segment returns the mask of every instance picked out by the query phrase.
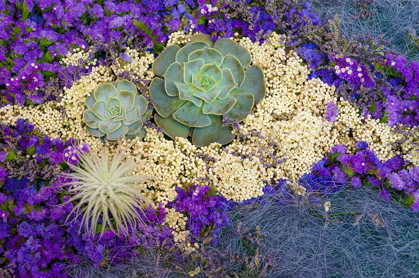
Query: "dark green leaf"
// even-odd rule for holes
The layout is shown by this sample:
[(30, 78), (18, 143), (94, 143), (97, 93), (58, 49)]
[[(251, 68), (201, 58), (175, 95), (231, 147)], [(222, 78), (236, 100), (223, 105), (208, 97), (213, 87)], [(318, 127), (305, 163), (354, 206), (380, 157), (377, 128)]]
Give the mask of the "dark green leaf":
[(34, 154), (35, 150), (35, 146), (33, 145), (32, 144), (28, 150), (27, 149), (27, 154), (31, 155)]
[(26, 4), (23, 0), (22, 11), (22, 22), (24, 22), (29, 16), (29, 12)]
[(6, 156), (6, 160), (15, 160), (17, 157), (16, 153), (12, 152), (8, 152), (8, 154)]

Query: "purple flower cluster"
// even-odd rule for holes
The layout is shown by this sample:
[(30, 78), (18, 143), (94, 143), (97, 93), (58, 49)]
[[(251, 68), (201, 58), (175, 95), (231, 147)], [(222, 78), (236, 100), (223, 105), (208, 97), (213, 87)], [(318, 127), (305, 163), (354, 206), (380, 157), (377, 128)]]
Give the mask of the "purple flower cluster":
[(369, 75), (370, 74), (364, 64), (358, 63), (355, 59), (348, 57), (336, 58), (338, 57), (329, 57), (331, 65), (334, 66), (335, 72), (338, 77), (347, 81), (352, 84), (356, 86), (361, 86), (368, 88), (373, 88), (376, 84)]
[(389, 182), (393, 188), (399, 191), (404, 191), (405, 195), (410, 197), (410, 202), (414, 201), (413, 202), (411, 207), (414, 212), (419, 212), (419, 167), (415, 167), (408, 170), (404, 169), (396, 173), (396, 172), (391, 173), (388, 177), (389, 178)]
[(76, 47), (88, 48), (90, 44), (114, 44), (122, 48), (129, 44), (130, 47), (144, 49), (151, 48), (164, 42), (167, 37), (162, 31), (165, 19), (160, 15), (166, 10), (165, 1), (95, 1), (91, 0), (73, 1), (56, 0), (52, 1), (33, 0), (29, 1), (15, 1), (7, 2), (0, 7), (0, 40), (5, 43), (0, 44), (0, 85), (2, 90), (3, 103), (16, 103), (22, 106), (27, 99), (40, 103), (53, 98), (49, 98), (43, 88), (49, 79), (56, 78), (62, 81), (60, 86), (69, 86), (73, 80), (72, 72), (83, 73), (83, 68), (66, 68), (59, 63), (60, 59), (70, 50)]
[(217, 195), (215, 189), (211, 188), (208, 186), (193, 186), (185, 190), (178, 187), (176, 190), (178, 195), (175, 201), (169, 204), (171, 206), (177, 210), (186, 214), (188, 218), (187, 228), (191, 231), (192, 236), (196, 239), (211, 236), (214, 240), (211, 242), (216, 242), (218, 233), (222, 227), (229, 224), (229, 220), (227, 214), (227, 201), (224, 197)]
[(386, 200), (390, 200), (394, 197), (403, 204), (411, 207), (414, 212), (419, 211), (419, 185), (418, 181), (419, 167), (412, 168), (409, 170), (403, 169), (405, 162), (400, 156), (396, 156), (382, 163), (373, 152), (368, 149), (368, 144), (363, 141), (358, 141), (355, 146), (358, 150), (353, 154), (349, 154), (347, 148), (341, 145), (334, 146), (331, 151), (321, 160), (313, 165), (311, 173), (303, 175), (301, 181), (309, 192), (321, 192), (325, 194), (333, 193), (350, 183), (354, 189), (364, 186), (371, 186), (378, 189), (381, 196)]
[(6, 268), (17, 277), (63, 277), (67, 276), (65, 268), (68, 263), (75, 264), (89, 259), (96, 265), (110, 261), (118, 261), (132, 258), (137, 255), (141, 248), (149, 248), (171, 243), (171, 230), (163, 225), (165, 215), (164, 210), (161, 206), (156, 210), (149, 208), (142, 216), (146, 225), (139, 223), (136, 230), (118, 237), (110, 231), (106, 231), (102, 237), (98, 235), (92, 238), (87, 234), (79, 233), (80, 218), (66, 220), (74, 205), (67, 202), (71, 196), (66, 196), (63, 186), (66, 182), (56, 169), (67, 170), (69, 164), (77, 164), (79, 160), (78, 153), (88, 150), (86, 145), (76, 146), (74, 140), (64, 141), (57, 139), (51, 139), (42, 135), (30, 124), (18, 119), (15, 129), (4, 125), (0, 130), (0, 144), (5, 151), (0, 153), (0, 268)]
[(268, 36), (276, 27), (271, 16), (266, 10), (264, 6), (255, 5), (255, 2), (249, 0), (243, 1), (232, 0), (224, 1), (211, 0), (211, 1), (198, 0), (195, 10), (197, 12), (192, 13), (193, 17), (190, 27), (196, 31), (212, 35), (213, 40), (223, 37), (233, 37), (236, 32), (243, 36), (249, 37), (253, 41), (258, 40), (262, 40)]
[(419, 61), (414, 61), (409, 64), (404, 56), (400, 55), (396, 56), (387, 53), (385, 63), (383, 66), (387, 76), (387, 82), (380, 87), (387, 101), (383, 105), (388, 118), (388, 124), (391, 126), (401, 123), (402, 124), (415, 126), (419, 125)]

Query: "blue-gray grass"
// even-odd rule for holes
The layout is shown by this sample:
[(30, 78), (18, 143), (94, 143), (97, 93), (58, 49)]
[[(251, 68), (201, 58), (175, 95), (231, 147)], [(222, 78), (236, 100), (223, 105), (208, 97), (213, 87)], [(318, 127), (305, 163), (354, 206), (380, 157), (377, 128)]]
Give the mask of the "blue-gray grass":
[[(419, 60), (419, 0), (314, 0), (309, 0), (313, 11), (319, 15), (323, 23), (335, 19), (336, 14), (339, 17), (341, 30), (350, 37), (353, 36), (358, 39), (368, 36), (376, 37), (384, 34), (384, 40), (389, 42), (388, 48), (394, 46), (397, 51), (407, 55), (409, 60)], [(300, 4), (308, 0), (299, 0)], [(416, 32), (416, 38), (413, 32), (409, 34), (410, 31)]]
[[(252, 248), (248, 248), (237, 229), (238, 224), (255, 235), (257, 225), (264, 234), (264, 245), (258, 249), (258, 256), (260, 260), (269, 259), (270, 266), (267, 270), (266, 277), (413, 277), (419, 277), (419, 215), (414, 213), (394, 202), (386, 203), (376, 191), (366, 188), (356, 190), (348, 189), (337, 192), (315, 206), (293, 200), (288, 200), (274, 196), (265, 197), (263, 201), (239, 207), (230, 212), (231, 225), (222, 229), (218, 244), (211, 246), (207, 246), (204, 252), (222, 255), (229, 246), (234, 252), (246, 253), (251, 260)], [(190, 277), (188, 272), (199, 267), (202, 271), (193, 277), (207, 277), (209, 269), (199, 259), (182, 261), (181, 257), (177, 254), (154, 250), (128, 263), (101, 269), (94, 269), (88, 266), (77, 268), (76, 277)], [(249, 273), (252, 264), (223, 261), (221, 266), (225, 266), (229, 273)], [(325, 218), (324, 201), (330, 201), (331, 205)], [(259, 277), (253, 268), (252, 277)], [(263, 264), (258, 270), (263, 273)]]

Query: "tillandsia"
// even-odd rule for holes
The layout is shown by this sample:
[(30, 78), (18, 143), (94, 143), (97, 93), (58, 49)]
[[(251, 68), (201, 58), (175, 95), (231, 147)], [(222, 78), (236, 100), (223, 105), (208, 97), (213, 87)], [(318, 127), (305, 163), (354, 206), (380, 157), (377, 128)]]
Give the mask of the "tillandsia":
[(63, 175), (71, 181), (64, 184), (64, 186), (69, 186), (68, 193), (75, 195), (67, 202), (73, 202), (76, 204), (67, 219), (68, 220), (74, 215), (73, 221), (77, 221), (78, 216), (83, 215), (80, 224), (80, 230), (84, 226), (87, 233), (94, 236), (97, 230), (100, 221), (101, 229), (100, 234), (104, 233), (106, 229), (109, 229), (118, 235), (124, 231), (133, 230), (139, 222), (143, 223), (140, 213), (143, 213), (144, 205), (150, 205), (151, 201), (143, 195), (143, 191), (142, 184), (153, 177), (147, 176), (130, 176), (130, 173), (139, 165), (132, 159), (128, 159), (124, 162), (124, 152), (119, 148), (110, 161), (107, 149), (104, 147), (100, 155), (96, 152), (80, 153), (80, 163), (77, 165), (71, 165), (72, 172)]
[(145, 136), (145, 131), (143, 127), (145, 121), (150, 112), (147, 108), (148, 103), (144, 96), (138, 94), (136, 86), (131, 82), (127, 80), (123, 80), (110, 83), (101, 84), (86, 100), (86, 104), (88, 108), (84, 112), (83, 119), (90, 134), (97, 137), (103, 138), (110, 142), (114, 142), (124, 137), (130, 138), (137, 137), (141, 138)]
[(166, 48), (153, 63), (153, 70), (156, 75), (150, 86), (150, 93), (156, 113), (155, 118), (156, 123), (161, 127), (165, 134), (172, 138), (192, 136), (192, 143), (197, 146), (206, 146), (214, 142), (225, 144), (231, 142), (234, 138), (231, 127), (222, 125), (224, 118), (240, 121), (244, 120), (250, 113), (253, 107), (265, 97), (265, 80), (262, 70), (256, 65), (249, 67), (251, 62), (251, 56), (248, 50), (232, 40), (228, 39), (219, 39), (215, 43), (210, 40), (210, 35), (196, 34), (190, 37), (190, 43), (181, 48), (177, 45), (172, 45)]

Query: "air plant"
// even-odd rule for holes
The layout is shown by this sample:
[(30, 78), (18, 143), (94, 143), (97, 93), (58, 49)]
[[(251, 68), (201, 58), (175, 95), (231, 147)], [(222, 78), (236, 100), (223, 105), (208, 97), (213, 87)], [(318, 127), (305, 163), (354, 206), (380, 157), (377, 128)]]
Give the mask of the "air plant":
[(124, 162), (124, 154), (120, 148), (116, 151), (113, 157), (109, 159), (107, 148), (103, 148), (102, 153), (92, 152), (79, 154), (80, 158), (79, 164), (70, 166), (72, 171), (64, 175), (70, 181), (65, 184), (69, 193), (75, 195), (67, 201), (76, 204), (67, 219), (67, 222), (73, 214), (75, 222), (83, 214), (80, 224), (80, 232), (83, 226), (88, 234), (94, 235), (97, 231), (99, 218), (101, 221), (101, 235), (108, 228), (118, 235), (123, 231), (126, 232), (135, 228), (138, 222), (144, 223), (141, 217), (144, 207), (150, 205), (151, 201), (142, 194), (143, 189), (141, 184), (153, 177), (147, 176), (131, 176), (132, 171), (137, 168), (139, 164), (132, 159), (126, 159)]

